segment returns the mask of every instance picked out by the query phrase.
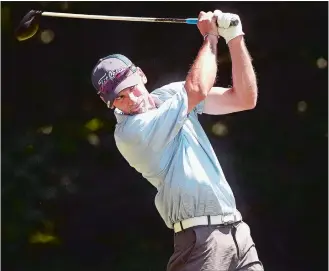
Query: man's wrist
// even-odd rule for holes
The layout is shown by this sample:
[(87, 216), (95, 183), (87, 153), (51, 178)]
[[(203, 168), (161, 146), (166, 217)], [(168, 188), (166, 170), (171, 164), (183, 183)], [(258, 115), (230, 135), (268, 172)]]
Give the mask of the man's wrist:
[(217, 45), (219, 37), (219, 36), (214, 34), (208, 33), (203, 36), (204, 38), (204, 40), (206, 40), (212, 43), (216, 43)]
[(230, 47), (243, 44), (244, 42), (244, 35), (239, 35), (232, 39), (227, 43), (228, 47)]

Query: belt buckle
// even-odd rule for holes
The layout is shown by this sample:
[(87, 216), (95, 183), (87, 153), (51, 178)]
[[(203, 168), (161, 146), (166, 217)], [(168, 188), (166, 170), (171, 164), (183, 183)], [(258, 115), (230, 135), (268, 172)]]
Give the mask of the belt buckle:
[(227, 225), (235, 222), (234, 217), (234, 215), (226, 215), (228, 216), (223, 216), (222, 220), (224, 225)]

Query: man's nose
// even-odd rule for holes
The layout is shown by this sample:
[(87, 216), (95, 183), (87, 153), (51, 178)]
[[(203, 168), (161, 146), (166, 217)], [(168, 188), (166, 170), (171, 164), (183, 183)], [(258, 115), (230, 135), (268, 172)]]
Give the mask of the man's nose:
[(138, 98), (138, 97), (135, 96), (133, 92), (131, 92), (127, 95), (129, 95), (129, 98), (131, 102), (137, 102)]

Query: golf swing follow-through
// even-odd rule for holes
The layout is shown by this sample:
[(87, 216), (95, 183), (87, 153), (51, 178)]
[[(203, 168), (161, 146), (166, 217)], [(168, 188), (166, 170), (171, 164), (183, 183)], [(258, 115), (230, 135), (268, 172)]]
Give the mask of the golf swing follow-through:
[[(174, 232), (174, 251), (168, 262), (167, 271), (229, 271), (264, 270), (251, 235), (249, 226), (244, 222), (241, 214), (237, 209), (234, 195), (228, 183), (209, 140), (198, 119), (199, 114), (221, 115), (253, 109), (256, 105), (258, 92), (256, 76), (252, 64), (251, 58), (244, 42), (244, 34), (239, 16), (215, 10), (214, 12), (200, 12), (197, 21), (197, 27), (203, 38), (202, 44), (185, 80), (180, 82), (171, 82), (150, 92), (146, 89), (147, 77), (140, 67), (135, 66), (133, 62), (122, 54), (112, 54), (100, 59), (92, 70), (91, 80), (96, 92), (109, 108), (113, 108), (117, 121), (114, 136), (117, 147), (127, 162), (157, 189), (155, 205), (166, 226)], [(232, 61), (233, 88), (215, 87), (217, 71), (217, 46), (220, 38), (224, 39), (229, 49)], [(34, 18), (25, 21), (25, 30), (32, 26)]]

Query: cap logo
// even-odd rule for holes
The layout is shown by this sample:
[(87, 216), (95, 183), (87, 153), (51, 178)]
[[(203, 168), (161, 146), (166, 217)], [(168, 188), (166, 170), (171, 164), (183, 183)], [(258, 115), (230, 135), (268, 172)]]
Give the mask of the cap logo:
[(100, 91), (104, 91), (106, 85), (110, 82), (112, 82), (112, 84), (111, 89), (115, 89), (126, 77), (127, 79), (128, 74), (131, 70), (130, 67), (122, 67), (117, 69), (111, 70), (107, 72), (99, 79), (98, 83)]
[(127, 69), (127, 67), (122, 67), (118, 69), (110, 70), (108, 73), (108, 77), (109, 75), (110, 79), (112, 79), (116, 77), (118, 76), (116, 75), (120, 75), (118, 74), (122, 72), (122, 71)]
[(107, 72), (99, 79), (98, 84), (99, 85), (104, 85), (109, 79), (113, 80), (113, 79), (118, 76), (117, 75), (127, 68), (123, 67), (122, 67), (118, 69), (111, 70)]

